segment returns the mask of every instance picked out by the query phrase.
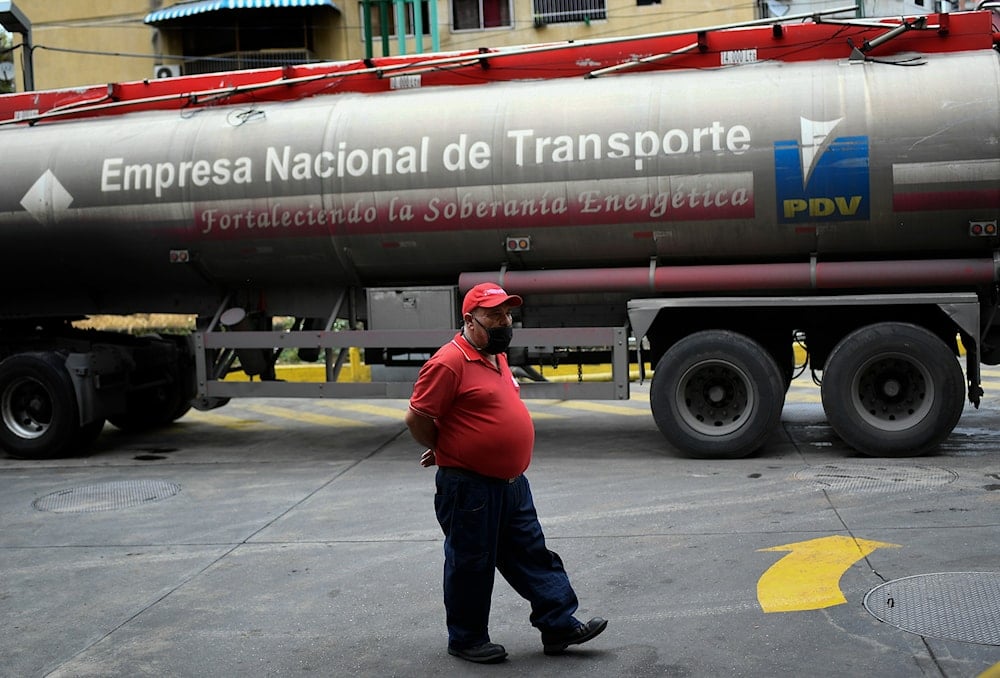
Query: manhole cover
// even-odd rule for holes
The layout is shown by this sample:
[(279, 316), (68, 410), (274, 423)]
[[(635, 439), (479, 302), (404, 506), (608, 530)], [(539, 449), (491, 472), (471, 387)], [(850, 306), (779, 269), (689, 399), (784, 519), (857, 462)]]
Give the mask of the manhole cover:
[(46, 495), (35, 500), (32, 505), (36, 510), (54, 512), (92, 512), (119, 509), (150, 503), (173, 496), (181, 490), (180, 486), (171, 482), (155, 480), (128, 480), (101, 483), (63, 490)]
[(914, 465), (883, 464), (829, 464), (811, 467), (799, 471), (794, 474), (795, 479), (814, 483), (826, 489), (860, 491), (899, 492), (938, 487), (952, 482), (958, 478), (958, 474), (943, 468)]
[(917, 575), (888, 582), (871, 590), (864, 598), (864, 606), (875, 617), (904, 631), (933, 638), (1000, 646), (1000, 572), (954, 572)]

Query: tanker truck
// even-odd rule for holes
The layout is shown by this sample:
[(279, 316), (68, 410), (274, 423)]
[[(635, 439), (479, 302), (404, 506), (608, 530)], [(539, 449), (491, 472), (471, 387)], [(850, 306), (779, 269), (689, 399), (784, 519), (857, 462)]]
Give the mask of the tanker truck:
[[(523, 397), (628, 399), (630, 364), (651, 365), (650, 411), (670, 451), (698, 458), (735, 458), (753, 454), (776, 428), (795, 366), (793, 338), (806, 349), (831, 427), (848, 444), (868, 456), (912, 456), (930, 452), (954, 430), (967, 400), (980, 405), (980, 365), (1000, 363), (998, 296), (1000, 191), (1000, 29), (996, 12), (987, 5), (977, 11), (884, 19), (841, 19), (842, 11), (663, 34), (325, 63), (0, 96), (0, 447), (25, 459), (66, 456), (86, 450), (107, 422), (128, 431), (167, 425), (190, 410), (220, 407), (235, 397), (408, 398), (415, 367), (457, 330), (459, 295), (478, 282), (493, 281), (524, 297), (509, 357), (523, 379)], [(135, 336), (77, 328), (90, 315), (180, 312), (198, 317), (191, 334)], [(287, 348), (324, 364), (325, 381), (276, 379), (275, 357)], [(611, 381), (553, 381), (537, 367), (555, 362), (612, 364)], [(351, 348), (381, 372), (369, 382), (346, 383), (336, 378)]]

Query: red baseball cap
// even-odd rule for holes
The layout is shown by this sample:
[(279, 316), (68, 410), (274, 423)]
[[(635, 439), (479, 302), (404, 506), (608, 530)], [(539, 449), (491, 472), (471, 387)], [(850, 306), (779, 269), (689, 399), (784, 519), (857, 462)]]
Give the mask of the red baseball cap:
[(523, 305), (523, 299), (517, 295), (509, 295), (506, 291), (496, 284), (487, 282), (476, 285), (468, 291), (464, 298), (462, 309), (463, 316), (477, 307), (492, 308), (506, 303), (516, 307)]

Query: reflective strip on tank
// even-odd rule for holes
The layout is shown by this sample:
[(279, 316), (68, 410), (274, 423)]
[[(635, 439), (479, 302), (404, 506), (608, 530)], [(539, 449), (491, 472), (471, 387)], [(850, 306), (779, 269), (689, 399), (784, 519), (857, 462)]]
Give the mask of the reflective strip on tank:
[(893, 164), (893, 179), (895, 184), (929, 184), (951, 182), (957, 182), (962, 183), (984, 181), (1000, 181), (1000, 159), (979, 159), (964, 161), (947, 161), (897, 164)]
[(893, 209), (902, 212), (949, 209), (1000, 209), (1000, 159), (976, 159), (971, 160), (897, 164), (893, 165), (894, 194), (893, 199)]

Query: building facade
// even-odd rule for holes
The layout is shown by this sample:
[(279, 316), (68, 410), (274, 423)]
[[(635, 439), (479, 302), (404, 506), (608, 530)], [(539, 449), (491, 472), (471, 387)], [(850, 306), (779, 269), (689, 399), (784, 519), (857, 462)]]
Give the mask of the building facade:
[[(0, 8), (13, 5), (31, 23), (30, 48), (34, 89), (51, 89), (101, 83), (309, 62), (354, 59), (391, 54), (498, 47), (654, 33), (742, 23), (766, 17), (807, 13), (851, 4), (836, 0), (742, 0), (733, 4), (711, 0), (541, 0), (88, 0), (0, 0)], [(856, 13), (866, 16), (917, 14), (940, 10), (940, 0), (867, 0)], [(24, 53), (29, 49), (23, 34), (13, 34), (13, 67), (15, 91), (24, 90)], [(947, 9), (959, 8), (945, 0)]]
[[(150, 76), (155, 33), (143, 20), (153, 3), (148, 0), (14, 0), (12, 4), (31, 24), (31, 58), (35, 89), (48, 89), (121, 80), (141, 79)], [(13, 33), (14, 55), (15, 91), (24, 91), (24, 66), (25, 38), (22, 34)]]

